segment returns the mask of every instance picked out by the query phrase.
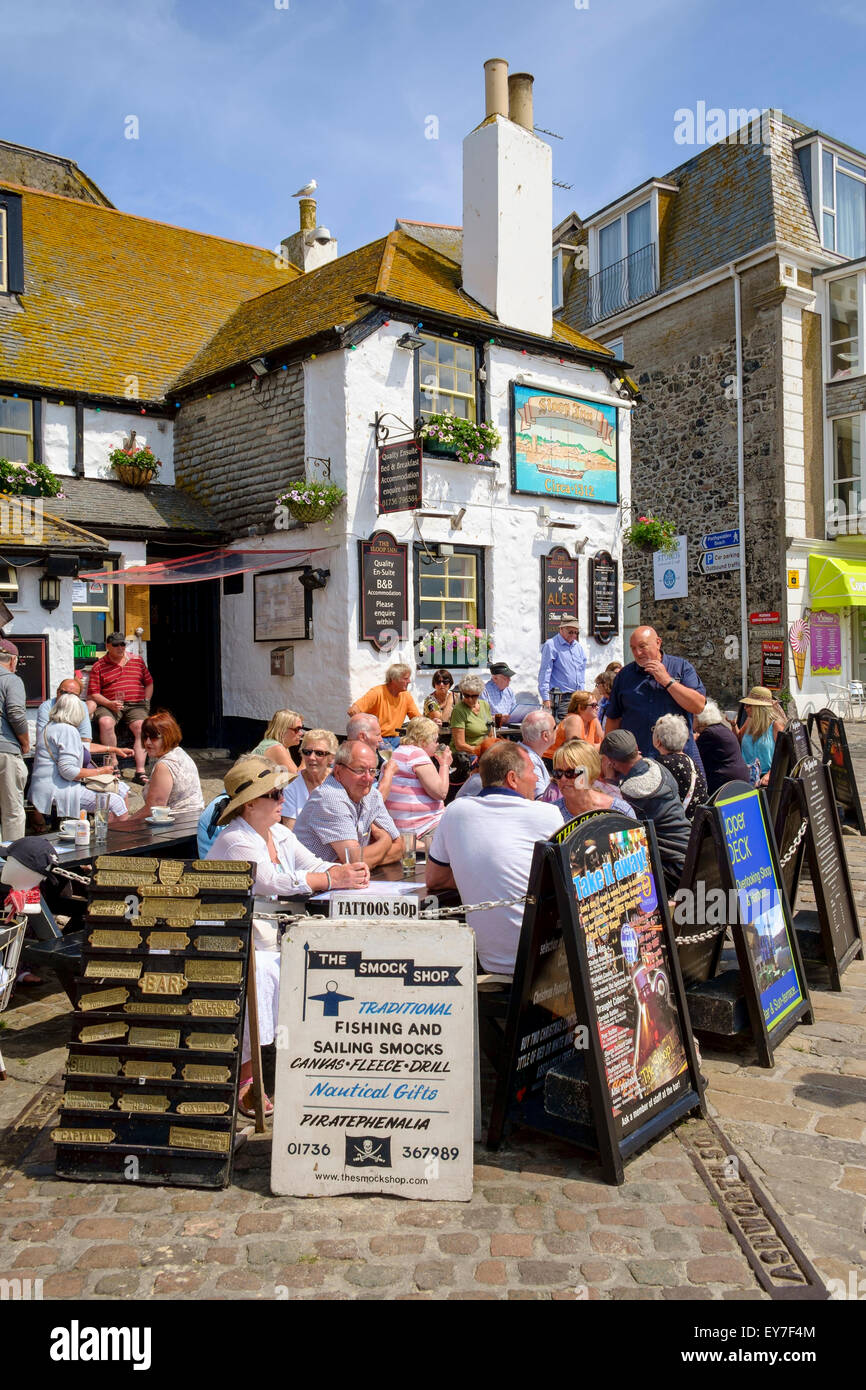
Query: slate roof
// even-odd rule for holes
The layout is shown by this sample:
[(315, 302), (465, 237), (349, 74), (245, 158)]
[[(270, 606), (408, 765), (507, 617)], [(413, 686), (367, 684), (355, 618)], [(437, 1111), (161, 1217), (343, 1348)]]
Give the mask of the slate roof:
[[(679, 187), (672, 199), (662, 250), (659, 291), (660, 295), (774, 240), (783, 240), (809, 251), (822, 251), (793, 143), (806, 132), (806, 127), (779, 112), (771, 112), (769, 149), (761, 142), (742, 144), (724, 141), (708, 146), (659, 180)], [(561, 315), (568, 324), (585, 327), (589, 324), (587, 271), (572, 274)], [(587, 233), (582, 231), (574, 240), (586, 243)]]
[[(494, 315), (463, 293), (457, 229), (399, 222), (389, 235), (240, 305), (199, 354), (176, 377), (172, 388), (178, 390), (230, 369), (254, 356), (273, 354), (322, 333), (357, 322), (369, 313), (369, 306), (359, 302), (359, 296), (375, 294), (493, 330), (507, 331)], [(554, 320), (552, 339), (565, 347), (605, 355), (607, 350), (569, 325)], [(438, 248), (447, 244), (452, 255)]]
[[(33, 504), (31, 499), (0, 495), (0, 513), (3, 519), (3, 535), (2, 546), (7, 549), (59, 550), (90, 551), (106, 551), (110, 548), (104, 537), (72, 524), (55, 513), (64, 505), (55, 498), (47, 500), (52, 512), (43, 509), (37, 521), (31, 510)], [(27, 510), (22, 515), (22, 503)]]
[(82, 478), (63, 479), (64, 499), (51, 499), (51, 505), (58, 517), (87, 526), (92, 525), (112, 532), (121, 531), (126, 535), (160, 532), (212, 533), (215, 539), (222, 534), (220, 525), (195, 497), (177, 488), (161, 484), (152, 484), (144, 488), (131, 488), (119, 482)]
[(15, 297), (0, 296), (0, 379), (52, 392), (124, 398), (129, 377), (137, 377), (136, 400), (159, 401), (169, 381), (184, 367), (241, 301), (301, 274), (294, 266), (282, 271), (275, 269), (273, 252), (137, 217), (78, 199), (19, 187), (23, 201), (25, 288), (19, 304)]

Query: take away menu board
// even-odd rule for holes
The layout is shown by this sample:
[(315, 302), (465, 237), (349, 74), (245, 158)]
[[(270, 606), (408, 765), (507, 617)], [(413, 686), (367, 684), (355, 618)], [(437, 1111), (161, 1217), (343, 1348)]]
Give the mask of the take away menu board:
[(384, 922), (313, 918), (286, 933), (282, 948), (279, 1029), (285, 1044), (277, 1052), (271, 1188), (275, 1194), (321, 1197), (368, 1192), (420, 1200), (470, 1200), (473, 1174), (473, 1069), (475, 1026), (475, 936), (469, 928), (430, 923), (411, 927)]
[(250, 950), (252, 866), (248, 862), (163, 860), (103, 855), (97, 859), (85, 926), (85, 937), (58, 1125), (52, 1131), (58, 1176), (75, 1179), (224, 1188), (230, 1180)]

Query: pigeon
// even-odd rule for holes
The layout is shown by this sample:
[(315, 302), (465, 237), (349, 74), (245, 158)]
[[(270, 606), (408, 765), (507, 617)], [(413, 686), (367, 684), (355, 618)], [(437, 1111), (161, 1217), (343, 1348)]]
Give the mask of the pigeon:
[(296, 198), (312, 196), (317, 187), (317, 181), (314, 178), (301, 188), (295, 194), (291, 195)]

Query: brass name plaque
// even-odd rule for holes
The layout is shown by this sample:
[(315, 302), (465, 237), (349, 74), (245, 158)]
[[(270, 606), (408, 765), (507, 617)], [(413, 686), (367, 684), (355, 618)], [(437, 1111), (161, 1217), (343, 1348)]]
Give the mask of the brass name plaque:
[(172, 927), (187, 927), (194, 922), (201, 904), (199, 898), (170, 899), (145, 897), (141, 903), (140, 916), (146, 920), (161, 921)]
[(147, 896), (151, 898), (192, 898), (196, 896), (201, 885), (196, 885), (182, 883), (169, 885), (154, 882), (148, 885)]
[(170, 951), (177, 950), (183, 951), (189, 948), (189, 937), (185, 932), (177, 931), (152, 931), (147, 938), (147, 946), (151, 951), (160, 950), (166, 950)]
[(87, 1011), (106, 1008), (123, 1003), (129, 998), (129, 992), (125, 987), (107, 990), (99, 991), (80, 996), (78, 1006), (80, 1010)]
[(242, 978), (242, 966), (241, 962), (225, 961), (198, 961), (192, 960), (187, 962), (185, 967), (186, 979), (191, 983), (239, 984)]
[(169, 885), (178, 882), (181, 878), (184, 871), (184, 864), (182, 860), (160, 860), (157, 874), (158, 880), (161, 884), (165, 884)]
[(189, 1015), (195, 1017), (208, 1017), (231, 1018), (236, 1017), (239, 1011), (239, 1005), (237, 1001), (233, 1000), (198, 998), (191, 1000), (187, 1007)]
[(123, 931), (93, 930), (88, 939), (91, 946), (96, 949), (105, 948), (135, 950), (140, 948), (142, 939), (140, 933), (132, 930)]
[(117, 1104), (118, 1110), (143, 1113), (155, 1113), (162, 1114), (170, 1108), (170, 1100), (168, 1096), (140, 1093), (122, 1094), (119, 1098)]
[(121, 899), (117, 900), (107, 899), (102, 900), (96, 899), (89, 903), (87, 911), (89, 917), (126, 918), (126, 903)]
[(187, 1064), (182, 1069), (182, 1077), (188, 1081), (218, 1083), (224, 1084), (230, 1081), (231, 1073), (229, 1067), (211, 1066), (200, 1064)]
[(146, 873), (156, 873), (160, 862), (157, 858), (145, 857), (128, 857), (120, 855), (112, 855), (108, 856), (99, 856), (96, 860), (96, 869), (101, 870)]
[(222, 936), (199, 935), (194, 942), (194, 946), (198, 951), (233, 953), (242, 951), (244, 943), (242, 938), (234, 936)]
[(107, 1022), (83, 1027), (78, 1036), (78, 1041), (85, 1043), (96, 1043), (126, 1036), (128, 1025), (121, 1022)]
[(113, 1098), (111, 1092), (85, 1091), (80, 1092), (67, 1090), (63, 1095), (61, 1104), (64, 1109), (105, 1110), (113, 1108)]
[(180, 1029), (157, 1029), (137, 1027), (130, 1028), (128, 1042), (129, 1046), (161, 1048), (177, 1048), (180, 1044)]
[(147, 1079), (164, 1080), (171, 1080), (174, 1076), (174, 1066), (172, 1062), (130, 1059), (125, 1062), (123, 1068), (124, 1075), (128, 1077), (143, 1077)]
[(233, 891), (239, 891), (249, 889), (252, 885), (252, 879), (249, 873), (243, 874), (235, 874), (211, 872), (212, 873), (200, 873), (195, 879), (195, 892), (204, 889), (211, 889)]
[(149, 888), (156, 883), (155, 874), (143, 874), (137, 873), (133, 870), (113, 871), (101, 870), (94, 875), (94, 883), (96, 887), (128, 888), (142, 894), (145, 887)]
[(195, 1050), (210, 1050), (222, 1052), (233, 1051), (237, 1048), (237, 1037), (233, 1034), (224, 1034), (197, 1032), (190, 1032), (185, 1039), (185, 1046)]
[(188, 1013), (188, 1005), (184, 1003), (173, 1003), (144, 1000), (142, 1001), (132, 1001), (124, 1005), (124, 1012), (138, 1015), (161, 1016), (182, 1016)]
[(202, 1150), (219, 1153), (229, 1153), (231, 1148), (232, 1136), (230, 1132), (214, 1132), (205, 1130), (187, 1129), (175, 1126), (171, 1126), (169, 1130), (169, 1146)]
[(199, 860), (191, 861), (191, 870), (208, 873), (212, 872), (232, 874), (251, 874), (253, 864), (249, 861)]
[(85, 978), (122, 979), (138, 979), (142, 970), (142, 961), (132, 961), (94, 960), (87, 963), (84, 972)]
[(120, 1058), (116, 1056), (100, 1056), (88, 1054), (84, 1055), (72, 1055), (68, 1057), (66, 1069), (69, 1074), (76, 1075), (101, 1076), (117, 1076), (121, 1065)]
[(102, 1129), (88, 1129), (56, 1128), (51, 1131), (50, 1137), (55, 1144), (109, 1144), (113, 1142), (116, 1136), (114, 1130)]
[(198, 916), (200, 924), (211, 923), (218, 921), (238, 920), (245, 917), (247, 910), (247, 904), (242, 902), (233, 902), (229, 903), (203, 903), (199, 909)]
[(178, 1115), (228, 1115), (228, 1101), (182, 1101), (178, 1108)]
[(179, 994), (183, 993), (187, 986), (187, 980), (185, 975), (181, 973), (163, 973), (145, 972), (137, 983), (144, 994), (162, 995)]

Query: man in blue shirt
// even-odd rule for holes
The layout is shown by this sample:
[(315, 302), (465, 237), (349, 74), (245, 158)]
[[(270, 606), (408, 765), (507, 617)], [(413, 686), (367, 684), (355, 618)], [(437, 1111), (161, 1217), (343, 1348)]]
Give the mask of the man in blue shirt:
[(491, 678), (485, 685), (482, 692), (482, 698), (486, 700), (493, 714), (502, 716), (505, 721), (515, 708), (516, 702), (514, 694), (509, 688), (511, 679), (515, 673), (506, 662), (497, 662), (490, 665)]
[(691, 757), (700, 771), (704, 770), (692, 732), (693, 717), (702, 710), (706, 702), (705, 688), (691, 663), (683, 658), (663, 654), (659, 634), (650, 626), (635, 629), (629, 642), (634, 660), (617, 672), (606, 713), (605, 734), (621, 728), (632, 732), (643, 757), (658, 758), (652, 739), (652, 729), (657, 719), (666, 714), (683, 715), (689, 727), (689, 737), (683, 751)]
[(543, 644), (538, 680), (539, 694), (544, 708), (551, 709), (551, 689), (558, 692), (552, 712), (556, 720), (566, 712), (572, 693), (585, 688), (586, 653), (578, 641), (579, 627), (575, 615), (563, 615), (558, 634)]

